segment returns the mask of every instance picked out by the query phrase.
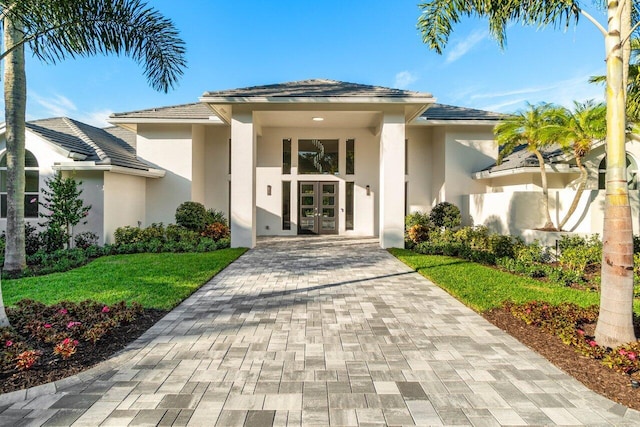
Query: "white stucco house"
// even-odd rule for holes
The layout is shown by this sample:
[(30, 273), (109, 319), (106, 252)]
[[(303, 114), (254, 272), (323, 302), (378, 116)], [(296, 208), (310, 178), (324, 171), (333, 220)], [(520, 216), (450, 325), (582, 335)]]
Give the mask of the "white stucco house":
[[(37, 198), (46, 178), (58, 169), (83, 181), (84, 197), (92, 207), (87, 226), (77, 228), (98, 232), (104, 242), (109, 243), (117, 226), (147, 226), (154, 222), (173, 223), (176, 207), (188, 199), (225, 213), (230, 220), (233, 247), (254, 247), (257, 236), (291, 236), (300, 234), (378, 236), (382, 247), (403, 247), (404, 215), (414, 211), (427, 211), (443, 200), (460, 206), (464, 219), (502, 231), (520, 235), (543, 222), (535, 203), (540, 194), (537, 166), (524, 151), (512, 154), (502, 165), (494, 164), (498, 154), (492, 128), (503, 116), (497, 113), (438, 104), (432, 94), (329, 80), (309, 80), (204, 93), (197, 102), (110, 115), (109, 120), (115, 127), (100, 129), (66, 118), (39, 120), (27, 124), (27, 220), (37, 222)], [(548, 153), (553, 191), (567, 192), (578, 175), (569, 158), (561, 152)], [(580, 231), (599, 231), (593, 196), (590, 191), (581, 207), (586, 213), (576, 223)], [(6, 199), (3, 194), (4, 141), (0, 140), (0, 229), (5, 227)], [(602, 162), (602, 147), (594, 149), (588, 162)], [(556, 194), (559, 210), (571, 202)], [(597, 176), (591, 178), (590, 188), (597, 193)], [(633, 142), (631, 158), (640, 153)]]

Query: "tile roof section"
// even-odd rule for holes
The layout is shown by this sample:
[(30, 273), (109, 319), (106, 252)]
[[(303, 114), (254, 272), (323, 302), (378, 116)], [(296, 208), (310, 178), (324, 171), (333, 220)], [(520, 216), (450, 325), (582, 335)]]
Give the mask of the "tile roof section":
[[(536, 156), (532, 152), (528, 151), (525, 144), (519, 146), (510, 154), (503, 159), (501, 164), (495, 164), (483, 170), (491, 173), (495, 172), (528, 167), (539, 167), (539, 162)], [(547, 164), (559, 163), (563, 159), (559, 158), (565, 154), (559, 146), (553, 146), (548, 149), (541, 152)]]
[(410, 98), (414, 97), (423, 98), (431, 98), (431, 94), (384, 87), (322, 79), (312, 79), (268, 85), (226, 90), (205, 92), (203, 97), (213, 97), (226, 98), (243, 97), (247, 98), (258, 97), (274, 98), (309, 97), (353, 97)]
[(428, 120), (456, 120), (460, 121), (465, 120), (500, 120), (506, 118), (505, 114), (476, 109), (460, 107), (442, 104), (434, 103), (421, 115), (422, 118)]
[(194, 103), (171, 106), (154, 108), (143, 110), (119, 113), (114, 113), (109, 117), (114, 118), (135, 118), (168, 119), (191, 119), (206, 120), (215, 113), (210, 109), (206, 103), (197, 102), (199, 103)]
[(138, 159), (134, 148), (121, 137), (117, 135), (123, 131), (111, 132), (68, 118), (58, 118), (46, 119), (27, 122), (25, 127), (52, 143), (59, 146), (68, 151), (82, 154), (87, 156), (86, 160), (93, 161), (97, 164), (105, 164), (140, 170), (149, 170), (151, 166)]

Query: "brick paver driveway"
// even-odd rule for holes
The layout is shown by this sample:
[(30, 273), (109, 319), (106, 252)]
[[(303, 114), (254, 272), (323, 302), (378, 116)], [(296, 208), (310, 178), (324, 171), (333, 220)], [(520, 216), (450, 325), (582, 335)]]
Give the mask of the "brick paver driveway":
[(163, 319), (125, 353), (88, 374), (17, 395), (0, 395), (0, 425), (244, 425), (248, 426), (301, 425), (640, 425), (640, 415), (594, 394), (379, 248), (377, 240), (334, 238), (265, 239)]

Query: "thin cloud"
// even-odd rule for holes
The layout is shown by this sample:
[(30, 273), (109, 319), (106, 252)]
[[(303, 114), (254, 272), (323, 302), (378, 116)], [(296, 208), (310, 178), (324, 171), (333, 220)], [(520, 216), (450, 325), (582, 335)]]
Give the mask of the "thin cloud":
[(447, 55), (445, 59), (446, 64), (451, 63), (459, 59), (465, 55), (471, 50), (479, 43), (488, 37), (489, 33), (487, 30), (481, 30), (479, 29), (474, 31), (468, 36), (464, 40), (458, 41)]
[(418, 80), (418, 76), (410, 71), (403, 71), (396, 74), (393, 88), (405, 89)]
[(98, 127), (105, 127), (110, 125), (106, 120), (112, 112), (110, 109), (103, 109), (91, 111), (80, 111), (76, 105), (68, 98), (62, 95), (56, 94), (46, 97), (36, 93), (30, 93), (29, 100), (34, 104), (28, 115), (29, 120), (48, 117), (71, 117), (79, 121)]
[(56, 94), (49, 97), (44, 97), (36, 93), (32, 93), (30, 97), (44, 114), (45, 116), (56, 117), (61, 117), (68, 116), (77, 111), (76, 105), (69, 99), (62, 95)]

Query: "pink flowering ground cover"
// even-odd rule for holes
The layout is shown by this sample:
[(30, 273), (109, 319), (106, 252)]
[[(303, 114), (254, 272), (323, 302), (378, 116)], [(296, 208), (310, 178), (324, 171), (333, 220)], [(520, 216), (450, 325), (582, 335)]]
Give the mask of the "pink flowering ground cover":
[(57, 380), (82, 371), (108, 358), (134, 340), (164, 315), (166, 311), (143, 308), (140, 304), (134, 303), (127, 305), (124, 301), (110, 306), (93, 301), (85, 301), (80, 303), (64, 302), (48, 306), (32, 300), (22, 300), (14, 307), (6, 309), (13, 327), (0, 329), (0, 393), (21, 389)]

